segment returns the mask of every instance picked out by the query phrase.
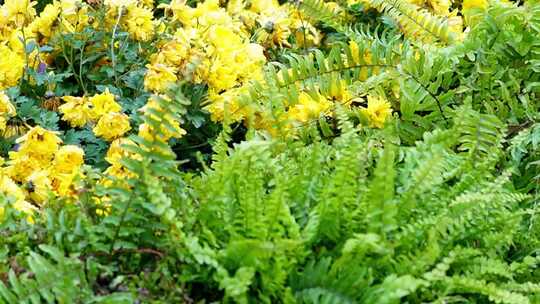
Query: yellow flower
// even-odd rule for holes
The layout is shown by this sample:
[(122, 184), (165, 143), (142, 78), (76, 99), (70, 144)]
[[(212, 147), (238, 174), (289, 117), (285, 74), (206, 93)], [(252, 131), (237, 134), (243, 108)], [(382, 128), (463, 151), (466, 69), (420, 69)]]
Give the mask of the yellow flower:
[(154, 27), (152, 22), (153, 16), (152, 11), (149, 9), (136, 6), (130, 6), (126, 18), (126, 24), (128, 32), (138, 41), (148, 41), (152, 36), (154, 31)]
[(186, 58), (188, 54), (188, 50), (189, 46), (181, 43), (177, 41), (170, 41), (163, 46), (159, 54), (163, 56), (165, 62), (170, 65), (175, 66), (179, 66)]
[(31, 200), (36, 203), (40, 204), (47, 200), (51, 192), (51, 182), (48, 176), (50, 174), (45, 170), (40, 170), (35, 172), (29, 176), (26, 185), (26, 189)]
[(16, 85), (23, 74), (23, 70), (25, 65), (25, 61), (23, 57), (10, 49), (9, 47), (4, 45), (0, 45), (0, 90), (11, 87)]
[(67, 103), (61, 105), (58, 109), (63, 115), (62, 119), (69, 122), (72, 127), (82, 127), (94, 118), (95, 115), (93, 110), (93, 106), (86, 97), (79, 97), (65, 96), (62, 99)]
[(349, 48), (351, 51), (352, 61), (354, 62), (348, 64), (352, 65), (357, 64), (360, 62), (360, 50), (358, 45), (354, 40), (350, 40), (349, 43)]
[(449, 15), (449, 10), (451, 5), (451, 1), (449, 0), (428, 0), (428, 3), (433, 10), (434, 13), (438, 15), (445, 16)]
[(52, 28), (54, 23), (57, 19), (60, 13), (60, 9), (57, 3), (53, 4), (48, 4), (41, 13), (39, 17), (35, 19), (31, 24), (30, 27), (34, 33), (38, 33), (44, 37), (48, 39), (52, 36)]
[(463, 19), (461, 16), (457, 16), (457, 10), (456, 10), (449, 15), (448, 20), (448, 27), (449, 31), (455, 34), (456, 40), (461, 41), (463, 41), (465, 34), (463, 30)]
[(82, 0), (60, 0), (60, 6), (61, 14), (58, 22), (61, 27), (63, 31), (71, 33), (78, 31), (81, 31), (84, 27), (88, 25), (90, 17), (88, 11), (88, 6), (84, 4)]
[(60, 148), (56, 154), (53, 162), (53, 166), (54, 172), (59, 173), (67, 173), (75, 171), (78, 171), (81, 166), (84, 162), (84, 151), (80, 147), (73, 145), (65, 145)]
[(290, 23), (288, 12), (280, 10), (275, 12), (274, 14), (264, 15), (262, 17), (259, 21), (262, 27), (257, 31), (256, 40), (260, 43), (269, 48), (272, 48), (277, 46), (282, 47), (290, 47), (288, 39), (291, 34)]
[(19, 182), (23, 182), (35, 171), (48, 165), (49, 159), (42, 161), (41, 159), (32, 157), (24, 153), (16, 152), (9, 152), (10, 159), (7, 163), (6, 172), (11, 178)]
[(391, 115), (392, 111), (390, 104), (386, 99), (379, 97), (368, 95), (368, 107), (360, 110), (368, 117), (370, 127), (378, 128), (382, 128), (387, 118)]
[(100, 117), (111, 112), (117, 112), (121, 111), (121, 107), (115, 100), (115, 96), (110, 93), (107, 88), (104, 93), (97, 94), (89, 99), (93, 107), (92, 111), (94, 119)]
[(50, 157), (58, 150), (61, 139), (57, 136), (58, 132), (51, 131), (44, 129), (40, 126), (36, 126), (31, 129), (23, 136), (16, 140), (16, 143), (20, 144), (19, 152), (37, 156)]
[(169, 86), (177, 81), (177, 78), (175, 74), (175, 70), (172, 68), (163, 64), (155, 64), (151, 65), (147, 65), (148, 70), (145, 76), (144, 85), (147, 90), (155, 92), (165, 92), (168, 86)]
[(33, 7), (37, 4), (37, 2), (28, 0), (6, 0), (4, 6), (6, 16), (3, 16), (8, 20), (12, 22), (19, 27), (23, 26), (27, 21), (32, 19), (36, 15), (36, 11)]
[(209, 72), (208, 82), (211, 87), (218, 91), (229, 89), (237, 85), (237, 80), (238, 76), (239, 68), (235, 63), (231, 61), (227, 61), (216, 58), (213, 63)]
[(97, 125), (92, 129), (96, 136), (101, 137), (108, 141), (111, 141), (122, 136), (131, 129), (128, 116), (122, 113), (116, 113), (112, 112), (104, 115), (100, 118)]
[(76, 192), (74, 183), (76, 178), (80, 172), (78, 171), (74, 171), (69, 173), (58, 173), (53, 175), (51, 179), (51, 185), (54, 192), (59, 195), (65, 197), (73, 196)]
[(317, 118), (331, 107), (331, 103), (327, 99), (320, 95), (318, 96), (318, 100), (314, 99), (308, 94), (304, 92), (300, 92), (298, 99), (298, 103), (291, 107), (289, 109), (288, 113), (290, 118), (298, 121), (303, 123), (307, 122), (312, 119)]
[(143, 6), (150, 8), (153, 8), (154, 6), (154, 0), (141, 0)]

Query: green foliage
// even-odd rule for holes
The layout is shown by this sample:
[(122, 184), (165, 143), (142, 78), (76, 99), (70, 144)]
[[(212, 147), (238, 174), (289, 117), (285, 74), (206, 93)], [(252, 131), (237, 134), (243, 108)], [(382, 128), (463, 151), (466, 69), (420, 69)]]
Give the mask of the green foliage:
[[(8, 287), (0, 281), (0, 303), (131, 303), (133, 299), (127, 294), (123, 294), (119, 293), (106, 296), (98, 296), (94, 295), (89, 281), (85, 272), (85, 266), (93, 267), (90, 265), (86, 265), (76, 257), (65, 257), (64, 253), (53, 247), (41, 244), (40, 249), (49, 255), (49, 259), (35, 252), (31, 252), (27, 258), (28, 271), (18, 277), (12, 269), (8, 275)], [(91, 273), (95, 276), (98, 269), (88, 269), (86, 272)]]
[[(24, 92), (10, 91), (22, 120), (60, 130), (57, 114), (41, 110), (39, 93), (53, 83), (60, 94), (114, 90), (132, 120), (149, 125), (155, 133), (149, 137), (132, 136), (133, 143), (124, 147), (132, 154), (121, 162), (128, 175), (125, 179), (104, 176), (99, 170), (106, 146), (86, 128), (63, 133), (65, 144), (85, 143), (88, 162), (98, 168), (85, 167), (82, 185), (72, 203), (55, 199), (41, 207), (39, 216), (30, 218), (12, 208), (13, 198), (0, 196), (0, 303), (193, 303), (198, 302), (249, 303), (537, 303), (540, 299), (540, 238), (539, 199), (540, 137), (538, 92), (540, 7), (527, 3), (522, 6), (490, 6), (462, 43), (453, 38), (444, 22), (403, 1), (370, 0), (371, 4), (399, 23), (405, 36), (360, 26), (355, 29), (334, 19), (324, 1), (308, 0), (297, 3), (300, 10), (336, 31), (337, 43), (305, 55), (290, 55), (287, 63), (269, 64), (263, 82), (255, 82), (241, 99), (242, 106), (256, 106), (254, 113), (270, 113), (277, 118), (297, 102), (299, 93), (328, 96), (341, 87), (353, 91), (354, 101), (344, 106), (336, 102), (328, 115), (300, 128), (296, 138), (269, 137), (250, 127), (252, 117), (243, 125), (211, 124), (201, 107), (207, 91), (203, 84), (172, 86), (166, 96), (153, 96), (160, 108), (136, 111), (148, 96), (141, 89), (144, 59), (136, 59), (139, 49), (121, 32), (116, 39), (127, 39), (114, 67), (96, 67), (98, 61), (109, 54), (108, 46), (90, 56), (87, 43), (101, 45), (100, 37), (65, 35), (62, 59), (68, 74), (51, 74)], [(376, 93), (388, 98), (394, 112), (382, 129), (367, 128), (357, 105), (365, 106), (364, 95)], [(165, 133), (176, 131), (174, 121), (190, 127), (190, 135), (180, 140), (164, 141)], [(240, 140), (234, 135), (245, 126), (248, 134)], [(190, 159), (189, 170), (183, 172), (184, 158)], [(6, 140), (1, 149), (8, 151), (12, 143)], [(192, 164), (197, 157), (201, 166)]]

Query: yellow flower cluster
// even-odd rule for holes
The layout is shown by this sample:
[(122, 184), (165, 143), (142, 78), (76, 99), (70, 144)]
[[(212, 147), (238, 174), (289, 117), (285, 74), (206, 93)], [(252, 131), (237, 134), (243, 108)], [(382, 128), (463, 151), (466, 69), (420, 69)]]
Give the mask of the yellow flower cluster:
[[(23, 75), (24, 68), (27, 63), (25, 53), (25, 44), (35, 43), (40, 46), (48, 43), (55, 33), (61, 34), (77, 32), (90, 25), (96, 28), (106, 28), (111, 29), (115, 26), (119, 26), (129, 32), (134, 39), (141, 41), (149, 41), (154, 34), (157, 24), (153, 17), (152, 9), (153, 5), (153, 0), (110, 0), (105, 3), (109, 7), (104, 24), (99, 24), (94, 18), (90, 18), (89, 12), (90, 8), (88, 4), (81, 0), (55, 0), (46, 6), (38, 17), (34, 8), (37, 2), (28, 0), (7, 0), (0, 8), (0, 90), (15, 86)], [(28, 56), (29, 66), (37, 66), (36, 62), (50, 62), (53, 55), (41, 53), (35, 50)]]
[(36, 209), (30, 202), (39, 205), (44, 203), (52, 196), (70, 197), (76, 194), (76, 179), (82, 175), (81, 167), (84, 162), (84, 152), (80, 147), (72, 145), (61, 145), (62, 141), (55, 132), (44, 129), (38, 125), (31, 129), (23, 136), (17, 140), (17, 150), (9, 152), (9, 159), (4, 166), (0, 168), (0, 191), (6, 196), (11, 197), (15, 200), (14, 207), (26, 213)]
[[(190, 7), (183, 1), (176, 0), (164, 7), (172, 13), (171, 20), (179, 22), (182, 26), (175, 31), (171, 39), (163, 43), (159, 52), (152, 56), (145, 79), (145, 85), (146, 89), (155, 93), (162, 93), (173, 83), (180, 79), (188, 79), (195, 83), (206, 83), (209, 87), (209, 94), (211, 103), (208, 108), (215, 120), (223, 120), (223, 113), (224, 103), (229, 102), (234, 106), (236, 100), (232, 100), (227, 97), (239, 95), (234, 91), (242, 90), (249, 80), (262, 80), (262, 67), (266, 61), (263, 51), (263, 47), (258, 44), (250, 43), (250, 37), (247, 32), (243, 30), (239, 19), (235, 19), (233, 15), (219, 5), (219, 0), (210, 0), (200, 3), (194, 8)], [(240, 121), (243, 117), (243, 113), (233, 113), (234, 119)]]
[(96, 95), (90, 98), (82, 97), (64, 96), (63, 99), (66, 102), (58, 108), (63, 115), (62, 119), (69, 122), (72, 127), (82, 127), (89, 123), (97, 123), (93, 129), (95, 135), (103, 138), (108, 141), (111, 141), (122, 136), (131, 129), (128, 116), (119, 112), (123, 109), (115, 100), (115, 96), (107, 90), (104, 93)]
[[(210, 103), (207, 108), (215, 121), (225, 119), (225, 110), (230, 112), (226, 114), (230, 120), (237, 121), (244, 119), (254, 110), (239, 105), (238, 97), (246, 92), (246, 85), (249, 80), (262, 80), (262, 67), (266, 61), (263, 47), (278, 47), (290, 46), (288, 39), (294, 35), (298, 46), (314, 46), (320, 43), (322, 36), (298, 11), (293, 5), (287, 4), (280, 5), (277, 0), (259, 0), (249, 1), (237, 0), (229, 1), (226, 7), (221, 7), (218, 0), (208, 0), (201, 2), (194, 8), (187, 5), (185, 0), (173, 0), (169, 5), (162, 5), (172, 23), (177, 22), (182, 26), (174, 32), (172, 39), (165, 42), (153, 57), (145, 79), (145, 87), (152, 92), (161, 93), (171, 84), (180, 79), (188, 79), (195, 83), (208, 83)], [(256, 43), (249, 43), (252, 36), (256, 37)]]

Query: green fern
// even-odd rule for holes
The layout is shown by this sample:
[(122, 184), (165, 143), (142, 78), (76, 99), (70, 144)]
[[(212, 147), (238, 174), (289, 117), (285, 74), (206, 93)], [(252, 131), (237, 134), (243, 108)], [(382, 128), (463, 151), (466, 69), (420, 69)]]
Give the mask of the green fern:
[(454, 35), (448, 28), (447, 21), (432, 15), (428, 12), (412, 4), (402, 0), (368, 0), (367, 2), (378, 10), (388, 15), (396, 21), (399, 25), (401, 30), (408, 38), (422, 42), (440, 42), (445, 44), (449, 44), (453, 43), (455, 39)]
[(123, 293), (113, 294), (106, 296), (98, 296), (93, 293), (91, 284), (88, 280), (83, 263), (76, 257), (65, 257), (63, 253), (56, 248), (49, 246), (41, 245), (40, 249), (50, 255), (50, 260), (37, 253), (31, 252), (27, 259), (28, 271), (18, 277), (12, 269), (9, 273), (9, 286), (0, 281), (0, 303), (112, 303), (132, 303), (133, 299), (130, 294)]
[(335, 12), (330, 9), (323, 0), (303, 0), (299, 2), (299, 7), (302, 11), (304, 13), (312, 19), (323, 23), (328, 26), (332, 27), (334, 29), (338, 32), (344, 32), (347, 26), (343, 24), (339, 18), (336, 18)]

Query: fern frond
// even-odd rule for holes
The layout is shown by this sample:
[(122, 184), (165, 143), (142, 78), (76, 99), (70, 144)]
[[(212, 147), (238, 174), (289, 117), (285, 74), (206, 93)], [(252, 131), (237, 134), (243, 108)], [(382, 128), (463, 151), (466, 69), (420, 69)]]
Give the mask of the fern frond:
[(460, 145), (459, 150), (466, 151), (475, 159), (482, 156), (488, 155), (501, 147), (503, 140), (503, 136), (505, 128), (503, 124), (496, 116), (488, 114), (482, 114), (467, 107), (463, 107), (459, 109), (455, 120), (456, 124), (455, 128), (461, 134), (460, 139)]
[(390, 144), (386, 146), (374, 172), (374, 177), (370, 184), (368, 192), (366, 196), (366, 203), (368, 207), (367, 215), (368, 217), (368, 232), (378, 233), (384, 237), (386, 232), (393, 230), (396, 226), (396, 222), (395, 218), (397, 211), (397, 207), (394, 201), (395, 172), (394, 163), (396, 151), (395, 147)]
[(478, 280), (460, 276), (455, 276), (448, 279), (447, 280), (453, 290), (461, 292), (481, 294), (487, 296), (492, 301), (496, 303), (517, 304), (529, 304), (530, 302), (528, 298), (524, 295), (516, 292), (509, 291), (492, 283), (488, 283), (483, 280)]
[(370, 278), (368, 269), (353, 265), (345, 265), (341, 266), (332, 262), (332, 259), (328, 257), (315, 261), (310, 261), (302, 271), (294, 273), (290, 280), (291, 286), (299, 303), (326, 303), (347, 304), (358, 303), (358, 298), (366, 291)]
[(455, 38), (453, 33), (449, 31), (447, 21), (435, 16), (411, 3), (401, 0), (368, 0), (367, 2), (378, 10), (388, 15), (392, 18), (399, 24), (402, 31), (406, 36), (413, 40), (418, 40), (421, 42), (441, 42), (445, 44), (450, 44), (454, 42)]
[(296, 104), (300, 92), (305, 92), (315, 97), (321, 94), (325, 96), (331, 96), (333, 90), (338, 87), (367, 79), (369, 76), (377, 74), (386, 69), (395, 68), (400, 57), (396, 41), (358, 41), (350, 45), (340, 45), (333, 47), (326, 56), (319, 49), (310, 54), (301, 56), (297, 55), (288, 56), (289, 62), (288, 66), (277, 70), (273, 65), (269, 65), (265, 75), (264, 83), (253, 83), (248, 94), (240, 97), (240, 103), (242, 107), (248, 107), (256, 105), (265, 109), (270, 113), (277, 113), (284, 111), (289, 106)]
[(41, 244), (40, 249), (48, 254), (51, 258), (47, 258), (35, 252), (31, 252), (27, 259), (29, 271), (19, 276), (18, 277), (12, 269), (9, 273), (9, 286), (0, 280), (0, 303), (88, 303), (91, 301), (94, 303), (111, 303), (111, 301), (116, 301), (113, 303), (131, 303), (134, 299), (128, 294), (122, 293), (99, 297), (93, 294), (92, 287), (85, 273), (83, 263), (77, 258), (65, 257), (63, 252), (60, 252), (57, 248)]
[(346, 27), (341, 21), (341, 18), (336, 18), (336, 14), (331, 8), (326, 5), (325, 1), (321, 0), (300, 0), (299, 3), (299, 8), (310, 18), (323, 23), (324, 24), (335, 29), (337, 32), (341, 32), (345, 31)]

